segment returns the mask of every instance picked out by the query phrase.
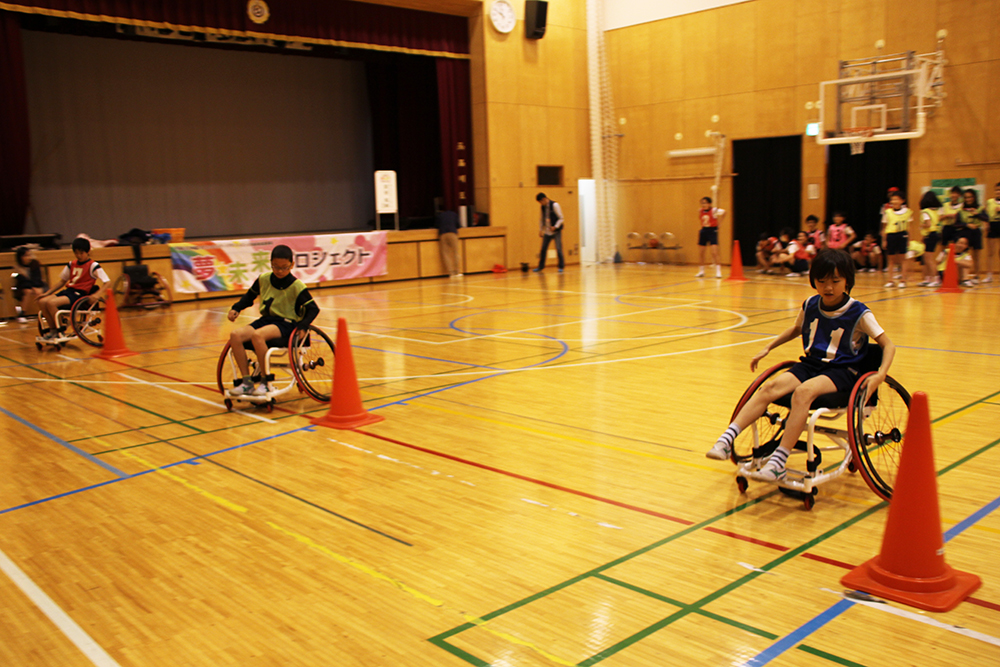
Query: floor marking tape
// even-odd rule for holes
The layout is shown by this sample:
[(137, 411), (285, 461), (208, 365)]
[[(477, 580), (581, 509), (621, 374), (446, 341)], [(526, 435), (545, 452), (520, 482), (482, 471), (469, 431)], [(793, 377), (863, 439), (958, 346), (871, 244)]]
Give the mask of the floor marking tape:
[(81, 652), (97, 667), (121, 667), (118, 663), (100, 646), (11, 560), (0, 550), (0, 568), (10, 579)]

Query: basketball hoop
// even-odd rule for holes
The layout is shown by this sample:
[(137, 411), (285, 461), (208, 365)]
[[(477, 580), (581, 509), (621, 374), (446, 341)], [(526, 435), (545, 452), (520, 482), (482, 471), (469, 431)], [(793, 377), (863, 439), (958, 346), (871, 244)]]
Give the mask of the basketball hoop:
[(854, 128), (845, 128), (843, 131), (843, 136), (847, 136), (853, 138), (850, 143), (852, 155), (862, 154), (864, 151), (866, 140), (874, 135), (874, 129), (870, 127), (858, 127)]

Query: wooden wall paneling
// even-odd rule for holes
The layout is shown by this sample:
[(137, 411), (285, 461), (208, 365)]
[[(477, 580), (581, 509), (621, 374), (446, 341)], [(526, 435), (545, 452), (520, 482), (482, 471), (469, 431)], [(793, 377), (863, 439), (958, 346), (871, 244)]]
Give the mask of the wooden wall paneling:
[(749, 138), (757, 136), (756, 110), (757, 106), (757, 97), (755, 93), (736, 93), (738, 94), (723, 95), (719, 97), (720, 119), (720, 128), (727, 137), (727, 150), (731, 151), (731, 141), (739, 139)]
[[(936, 50), (936, 33), (940, 27), (937, 9), (940, 0), (885, 0), (885, 28), (883, 36), (886, 43), (884, 53), (901, 53), (909, 50), (924, 53)], [(946, 42), (946, 49), (950, 46)]]
[(569, 78), (573, 85), (569, 95), (564, 99), (555, 101), (555, 105), (568, 104), (579, 109), (589, 109), (588, 63), (587, 34), (585, 30), (573, 30), (570, 34), (569, 48), (572, 55), (570, 59), (571, 70)]
[(489, 160), (490, 187), (507, 187), (516, 186), (522, 181), (521, 160), (521, 147), (526, 144), (524, 139), (519, 135), (520, 125), (519, 117), (520, 111), (517, 105), (508, 104), (488, 103), (487, 110), (488, 135), (490, 139)]
[[(721, 120), (721, 113), (718, 95), (708, 97), (696, 97), (686, 100), (682, 106), (682, 130), (684, 134), (683, 148), (700, 148), (712, 146), (714, 141), (706, 136), (706, 131), (719, 131), (720, 123), (712, 121), (712, 116), (719, 115)], [(712, 173), (714, 157), (708, 156), (685, 159), (690, 169), (697, 174)]]
[(575, 166), (575, 171), (570, 176), (572, 184), (576, 185), (576, 179), (593, 177), (591, 160), (590, 125), (589, 110), (585, 108), (578, 108), (573, 110), (572, 117), (572, 122), (575, 128), (573, 135), (574, 140), (572, 162)]
[(508, 239), (508, 260), (513, 267), (522, 262), (531, 262), (537, 253), (540, 242), (538, 236), (539, 208), (534, 198), (538, 190), (531, 188), (506, 187), (500, 188), (494, 187), (491, 193), (491, 209), (493, 217), (492, 224), (506, 226)]
[(705, 11), (679, 17), (682, 33), (681, 43), (682, 47), (683, 88), (686, 97), (710, 96), (719, 94), (719, 82), (720, 55), (717, 47), (719, 40), (718, 12)]
[[(946, 67), (946, 85), (949, 91), (944, 106), (952, 123), (949, 134), (949, 145), (943, 149), (955, 154), (953, 159), (963, 162), (980, 162), (988, 159), (986, 151), (986, 139), (989, 125), (997, 126), (997, 109), (996, 102), (982, 92), (991, 88), (992, 84), (988, 82), (989, 64), (985, 62)], [(940, 114), (936, 114), (931, 122), (935, 122)], [(987, 120), (988, 108), (991, 112)]]
[(619, 116), (627, 121), (625, 125), (617, 125), (616, 129), (626, 135), (620, 139), (619, 170), (619, 177), (624, 179), (648, 177), (651, 164), (651, 145), (650, 138), (654, 130), (651, 119), (653, 108), (649, 105), (635, 106), (620, 110)]
[[(505, 239), (501, 237), (488, 237), (484, 238), (464, 238), (460, 240), (464, 273), (474, 273), (491, 271), (495, 264), (506, 265)], [(564, 246), (564, 257), (566, 250), (566, 236), (563, 240)]]
[(747, 2), (723, 7), (719, 9), (719, 38), (715, 44), (720, 64), (718, 69), (719, 83), (719, 94), (747, 92), (754, 90), (757, 78), (755, 68), (758, 44), (755, 36), (759, 29), (757, 22), (757, 2)]
[(508, 103), (518, 103), (520, 96), (519, 81), (520, 77), (521, 59), (520, 41), (523, 37), (523, 28), (519, 26), (509, 34), (501, 34), (491, 27), (485, 27), (486, 101), (491, 104), (503, 102)]
[[(668, 157), (667, 152), (681, 147), (680, 142), (674, 139), (674, 134), (680, 130), (680, 116), (681, 102), (661, 102), (653, 105), (650, 110), (650, 133), (649, 137), (651, 161), (649, 177), (663, 177), (674, 174), (678, 168), (677, 161)], [(626, 125), (626, 135), (628, 130)]]
[(447, 272), (441, 259), (440, 250), (440, 244), (436, 241), (422, 241), (417, 244), (418, 246), (420, 273), (420, 277), (433, 277), (447, 275)]
[(839, 25), (840, 42), (837, 56), (838, 60), (851, 60), (870, 57), (877, 55), (875, 44), (877, 40), (886, 38), (885, 6), (884, 2), (872, 2), (868, 0), (842, 0)]
[(981, 26), (996, 26), (997, 22), (985, 23), (989, 18), (995, 17), (996, 7), (996, 0), (938, 0), (937, 9), (938, 29), (943, 28), (947, 30), (948, 36), (945, 46), (946, 55), (950, 65), (961, 65), (983, 61), (990, 57), (990, 41), (996, 41), (995, 33), (992, 29), (983, 34), (993, 35), (992, 39), (977, 39)]
[(549, 120), (550, 110), (546, 106), (528, 105), (519, 105), (517, 109), (519, 130), (517, 140), (522, 144), (519, 168), (518, 183), (524, 187), (537, 187), (537, 165), (544, 165), (559, 164), (553, 161), (558, 158), (551, 147), (553, 142), (550, 132), (551, 124)]
[(756, 33), (755, 85), (757, 90), (780, 88), (793, 85), (796, 69), (797, 45), (795, 0), (760, 0), (757, 4), (757, 24), (759, 28)]
[(615, 105), (625, 107), (631, 107), (650, 104), (652, 97), (652, 89), (651, 66), (649, 54), (654, 47), (651, 41), (651, 23), (647, 23), (629, 27), (628, 32), (628, 38), (620, 42), (618, 55), (624, 66), (622, 73), (621, 99), (615, 98)]
[[(983, 136), (984, 148), (987, 160), (1000, 160), (1000, 123), (996, 119), (996, 111), (998, 106), (994, 96), (987, 104), (987, 112), (993, 114), (989, 117)], [(997, 57), (986, 64), (988, 81), (995, 82), (1000, 81), (1000, 46), (997, 50)], [(998, 5), (997, 14), (997, 20), (1000, 21), (1000, 5)], [(1000, 39), (994, 40), (1000, 45)], [(996, 179), (990, 182), (995, 183)]]
[(550, 43), (544, 40), (532, 40), (524, 38), (523, 29), (519, 27), (522, 38), (520, 44), (515, 46), (521, 54), (515, 76), (511, 77), (517, 81), (518, 91), (517, 101), (521, 104), (542, 106), (547, 104), (549, 80), (552, 70), (559, 71), (562, 60), (552, 54)]
[(373, 277), (371, 282), (382, 282), (392, 280), (399, 280), (416, 278), (420, 277), (420, 261), (418, 244), (412, 243), (390, 243), (388, 247), (387, 264), (387, 273), (381, 276)]
[(756, 129), (759, 136), (780, 136), (795, 133), (795, 123), (796, 113), (794, 108), (795, 98), (795, 88), (788, 87), (769, 90), (761, 90), (756, 93), (756, 109), (758, 123)]
[[(682, 99), (685, 95), (683, 87), (683, 53), (681, 27), (677, 20), (661, 20), (649, 24), (650, 51), (646, 55), (649, 65), (649, 78), (650, 82), (649, 101), (653, 104)], [(626, 29), (621, 33), (628, 34)]]
[(813, 85), (812, 101), (818, 99), (820, 81), (836, 78), (838, 69), (837, 45), (839, 40), (837, 23), (831, 20), (831, 13), (824, 11), (820, 11), (799, 16), (796, 27), (796, 44), (795, 83), (801, 85), (809, 84)]

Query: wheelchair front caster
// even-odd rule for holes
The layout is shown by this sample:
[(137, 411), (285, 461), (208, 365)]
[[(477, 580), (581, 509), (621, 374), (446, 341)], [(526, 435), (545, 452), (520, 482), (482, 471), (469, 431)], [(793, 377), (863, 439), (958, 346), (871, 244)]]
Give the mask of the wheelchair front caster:
[(273, 412), (275, 406), (275, 402), (273, 399), (272, 401), (265, 403), (265, 409), (267, 413), (269, 413)]
[(228, 398), (227, 397), (224, 401), (225, 406), (227, 410), (228, 411), (232, 411), (234, 405), (232, 400)]
[(803, 503), (806, 510), (808, 511), (812, 509), (815, 503), (815, 496), (812, 494), (806, 494), (803, 499)]
[(744, 477), (738, 476), (740, 477), (736, 477), (736, 482), (738, 489), (741, 494), (746, 492), (748, 488), (748, 480)]

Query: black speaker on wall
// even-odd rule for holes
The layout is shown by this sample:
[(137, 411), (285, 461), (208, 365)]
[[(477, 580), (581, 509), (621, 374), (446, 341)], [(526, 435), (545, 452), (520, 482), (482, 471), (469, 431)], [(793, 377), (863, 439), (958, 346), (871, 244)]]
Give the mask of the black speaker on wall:
[(530, 39), (539, 39), (544, 36), (546, 27), (547, 9), (548, 2), (543, 0), (526, 0), (525, 5), (525, 18), (526, 36)]

